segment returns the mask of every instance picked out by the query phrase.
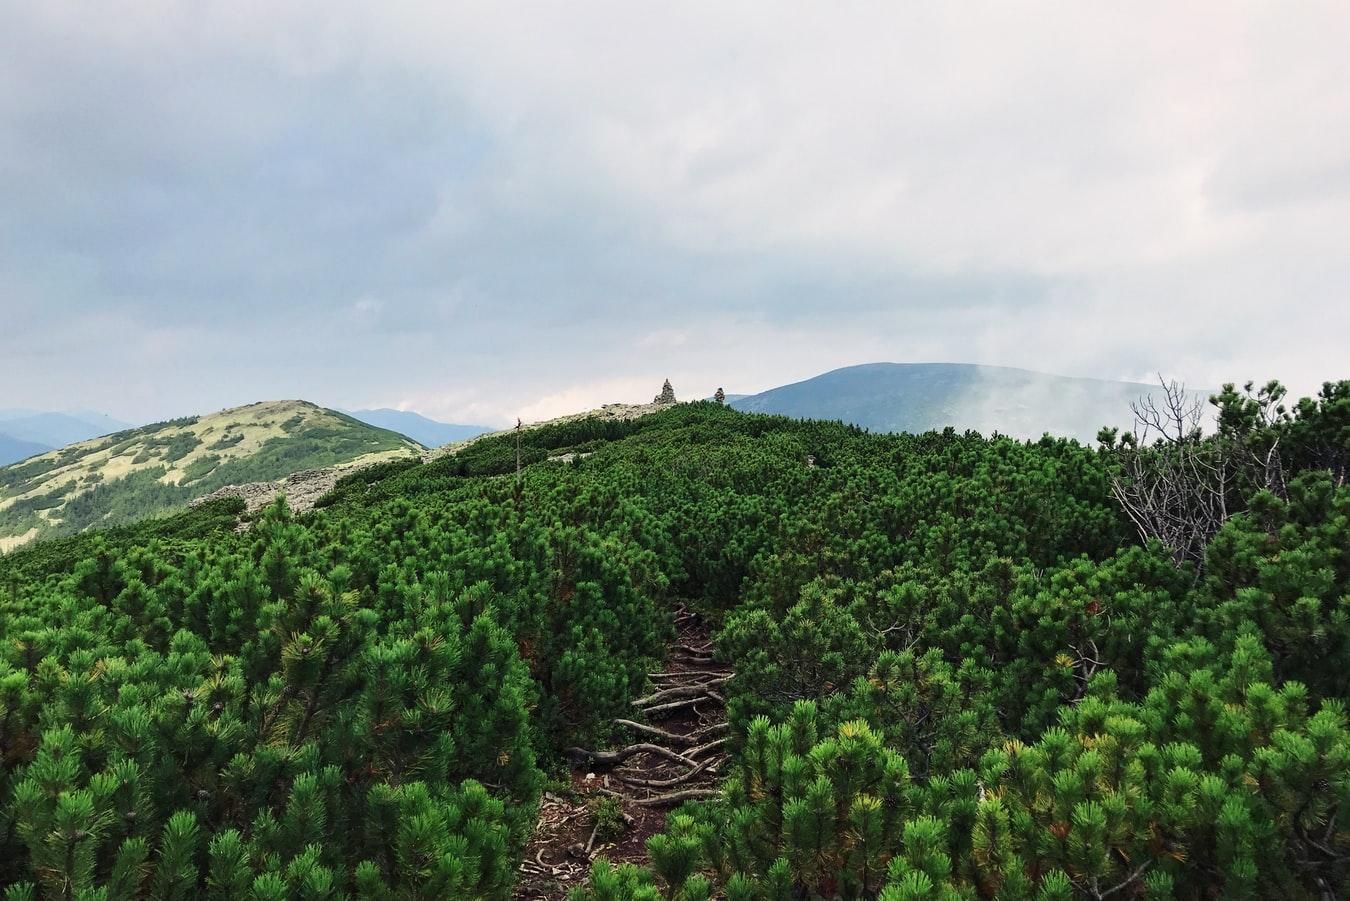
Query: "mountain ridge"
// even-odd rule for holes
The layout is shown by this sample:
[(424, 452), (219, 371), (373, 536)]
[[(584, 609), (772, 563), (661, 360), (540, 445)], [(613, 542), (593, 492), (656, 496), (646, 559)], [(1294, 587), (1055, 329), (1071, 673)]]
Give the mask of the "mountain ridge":
[(198, 416), (183, 417), (89, 439), (0, 468), (0, 550), (40, 536), (72, 534), (90, 527), (111, 525), (176, 508), (225, 485), (281, 479), (300, 471), (350, 464), (362, 465), (402, 456), (420, 455), (425, 449), (414, 440), (303, 400), (258, 402)]
[(426, 447), (431, 448), (472, 438), (494, 430), (488, 426), (444, 422), (432, 419), (414, 411), (389, 408), (374, 408), (355, 410), (342, 410), (348, 415), (370, 425), (396, 432), (411, 438)]
[(8, 465), (54, 450), (52, 446), (15, 437), (0, 430), (0, 466)]
[(1046, 433), (1092, 443), (1101, 427), (1129, 427), (1134, 420), (1129, 404), (1160, 392), (1159, 385), (1097, 378), (1062, 376), (1018, 368), (966, 363), (906, 363), (878, 362), (844, 367), (728, 402), (738, 410), (813, 419), (835, 419), (877, 431), (914, 433), (949, 427), (1035, 440)]
[[(129, 424), (98, 413), (74, 413), (25, 409), (0, 409), (0, 466), (8, 465), (36, 454), (134, 427)], [(9, 439), (11, 446), (5, 447), (4, 439)]]

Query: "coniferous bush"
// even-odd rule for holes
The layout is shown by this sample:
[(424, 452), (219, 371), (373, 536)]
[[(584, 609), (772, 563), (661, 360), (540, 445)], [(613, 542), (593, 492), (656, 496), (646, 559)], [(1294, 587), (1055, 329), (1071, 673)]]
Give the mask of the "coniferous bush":
[[(630, 422), (575, 422), (525, 431), (519, 480), (513, 439), (485, 438), (457, 458), (384, 466), (345, 480), (316, 512), (295, 517), (280, 503), (239, 523), (238, 502), (35, 545), (0, 558), (0, 880), (7, 898), (509, 898), (547, 770), (561, 771), (564, 748), (605, 743), (666, 654), (676, 606), (699, 611), (714, 629), (716, 655), (736, 672), (724, 687), (732, 725), (720, 799), (681, 807), (648, 843), (648, 867), (598, 865), (578, 899), (629, 899), (1323, 897), (1346, 893), (1350, 871), (1350, 737), (1344, 708), (1350, 660), (1350, 488), (1344, 483), (1346, 382), (1282, 411), (1283, 395), (1222, 391), (1214, 454), (1281, 452), (1278, 482), (1245, 468), (1228, 516), (1194, 562), (1136, 534), (1111, 492), (1121, 449), (955, 433), (875, 436), (837, 424), (745, 415), (714, 404), (688, 404)], [(580, 466), (543, 462), (577, 447), (593, 454)]]

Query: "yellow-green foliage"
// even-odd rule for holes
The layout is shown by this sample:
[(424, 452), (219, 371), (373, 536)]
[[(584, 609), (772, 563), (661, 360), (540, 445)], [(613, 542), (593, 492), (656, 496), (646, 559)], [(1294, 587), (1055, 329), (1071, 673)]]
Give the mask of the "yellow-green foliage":
[(147, 426), (76, 444), (0, 470), (0, 540), (11, 546), (42, 535), (68, 535), (93, 526), (116, 525), (174, 508), (223, 485), (275, 480), (296, 471), (349, 463), (360, 465), (421, 452), (421, 448), (410, 440), (303, 401), (281, 401), (251, 405)]

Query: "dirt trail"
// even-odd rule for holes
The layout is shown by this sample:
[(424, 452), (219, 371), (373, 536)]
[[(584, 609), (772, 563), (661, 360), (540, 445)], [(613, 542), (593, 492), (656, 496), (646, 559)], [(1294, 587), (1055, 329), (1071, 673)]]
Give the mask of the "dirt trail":
[[(587, 878), (592, 861), (602, 856), (613, 863), (644, 862), (646, 839), (663, 828), (668, 812), (685, 800), (715, 796), (726, 754), (727, 724), (723, 689), (733, 672), (712, 659), (710, 630), (702, 618), (681, 608), (676, 611), (677, 639), (672, 643), (664, 671), (651, 674), (652, 692), (634, 701), (633, 718), (614, 721), (631, 744), (606, 750), (571, 748), (572, 790), (567, 797), (547, 792), (542, 800), (538, 824), (524, 855), (515, 896), (518, 901), (558, 901)], [(597, 833), (594, 808), (608, 797), (619, 801), (624, 821), (621, 833), (607, 840)]]

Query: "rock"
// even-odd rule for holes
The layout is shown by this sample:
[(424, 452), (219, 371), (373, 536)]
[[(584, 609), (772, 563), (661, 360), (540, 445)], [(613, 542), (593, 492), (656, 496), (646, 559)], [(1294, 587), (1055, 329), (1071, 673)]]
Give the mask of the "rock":
[(726, 396), (723, 388), (719, 387), (716, 391), (713, 399), (717, 404), (722, 405), (726, 403)]
[(668, 378), (664, 382), (661, 393), (654, 398), (653, 403), (656, 404), (667, 405), (676, 403), (676, 396)]
[(333, 489), (341, 478), (370, 464), (344, 464), (334, 467), (296, 472), (276, 481), (251, 483), (225, 486), (189, 502), (190, 507), (225, 497), (236, 497), (245, 501), (247, 513), (252, 513), (269, 504), (279, 495), (285, 495), (288, 505), (294, 513), (305, 512), (314, 508), (317, 501)]
[(553, 463), (571, 463), (581, 459), (585, 459), (593, 455), (593, 452), (570, 452), (561, 455), (549, 456), (546, 462)]

